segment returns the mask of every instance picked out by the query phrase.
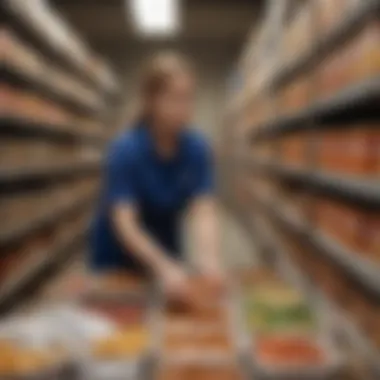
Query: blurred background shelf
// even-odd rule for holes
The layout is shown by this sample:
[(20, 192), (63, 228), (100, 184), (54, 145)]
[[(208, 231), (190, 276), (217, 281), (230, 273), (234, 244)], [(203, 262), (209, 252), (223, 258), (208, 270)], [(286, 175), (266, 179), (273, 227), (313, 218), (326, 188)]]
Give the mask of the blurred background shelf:
[(82, 160), (84, 161), (62, 163), (32, 167), (27, 167), (11, 169), (4, 169), (0, 170), (0, 185), (3, 191), (5, 191), (7, 187), (14, 185), (23, 185), (29, 182), (41, 180), (48, 178), (50, 179), (55, 178), (88, 175), (100, 170), (100, 160)]
[(356, 204), (369, 209), (376, 210), (380, 210), (380, 183), (378, 179), (357, 178), (348, 176), (336, 175), (330, 173), (311, 171), (297, 168), (268, 161), (251, 159), (243, 159), (244, 165), (259, 173), (292, 182), (301, 186), (309, 191), (337, 198), (349, 203)]
[(380, 116), (378, 109), (378, 105), (380, 101), (380, 75), (358, 84), (356, 84), (326, 99), (321, 100), (294, 115), (290, 115), (268, 123), (253, 129), (251, 136), (253, 142), (277, 137), (283, 135), (304, 130), (317, 129), (330, 129), (338, 127), (345, 128), (354, 127), (357, 122), (362, 122), (373, 123), (373, 128), (379, 128)]
[(94, 133), (81, 131), (80, 127), (72, 125), (72, 126), (57, 125), (42, 121), (25, 118), (20, 114), (16, 116), (4, 114), (0, 116), (1, 129), (0, 127), (0, 135), (31, 137), (37, 137), (46, 138), (51, 140), (64, 141), (70, 141), (102, 147), (107, 141), (106, 137), (101, 136), (99, 133)]
[(26, 296), (28, 292), (28, 288), (34, 283), (39, 281), (40, 277), (44, 275), (48, 271), (59, 265), (61, 261), (67, 259), (71, 252), (75, 251), (79, 245), (83, 244), (83, 242), (86, 236), (86, 231), (80, 231), (63, 242), (59, 242), (51, 247), (48, 252), (44, 252), (36, 259), (33, 255), (29, 261), (25, 264), (8, 280), (0, 286), (0, 314), (5, 313), (12, 308), (13, 305), (18, 303), (20, 297), (22, 298)]
[(0, 250), (4, 250), (10, 247), (18, 244), (23, 240), (32, 235), (53, 225), (58, 223), (63, 220), (68, 218), (79, 211), (88, 209), (93, 203), (95, 199), (93, 192), (89, 193), (64, 204), (58, 204), (54, 208), (42, 213), (34, 218), (30, 218), (21, 224), (15, 227), (3, 229), (0, 234)]
[(26, 2), (22, 0), (4, 0), (1, 5), (1, 9), (5, 13), (7, 21), (11, 23), (18, 33), (40, 49), (60, 62), (62, 62), (84, 79), (96, 87), (111, 93), (115, 91), (117, 87), (116, 81), (113, 75), (105, 63), (90, 52), (88, 47), (50, 5), (45, 2)]
[(274, 77), (270, 82), (269, 86), (272, 91), (277, 89), (293, 80), (298, 74), (309, 70), (319, 63), (330, 53), (336, 49), (345, 42), (356, 35), (370, 20), (375, 18), (380, 8), (380, 2), (377, 0), (366, 0), (360, 2), (357, 7), (353, 8), (349, 15), (346, 17), (327, 34), (321, 41), (311, 45), (304, 55), (300, 58), (282, 68), (282, 69), (275, 73)]

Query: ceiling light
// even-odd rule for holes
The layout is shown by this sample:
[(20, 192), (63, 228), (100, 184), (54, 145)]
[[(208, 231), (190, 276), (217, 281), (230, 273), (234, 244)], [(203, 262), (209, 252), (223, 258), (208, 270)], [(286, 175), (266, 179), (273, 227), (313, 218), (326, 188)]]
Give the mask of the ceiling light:
[(172, 35), (178, 32), (179, 28), (179, 0), (129, 0), (132, 19), (138, 32), (142, 34), (152, 36), (152, 35), (163, 36)]

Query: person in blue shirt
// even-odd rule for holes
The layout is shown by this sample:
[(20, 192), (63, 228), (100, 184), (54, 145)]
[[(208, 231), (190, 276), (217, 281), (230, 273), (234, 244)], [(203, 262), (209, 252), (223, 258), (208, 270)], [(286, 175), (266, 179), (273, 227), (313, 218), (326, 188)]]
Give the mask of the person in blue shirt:
[(92, 227), (90, 265), (97, 274), (123, 270), (134, 273), (155, 276), (169, 297), (186, 297), (188, 290), (188, 279), (181, 247), (181, 227), (184, 216), (189, 214), (198, 255), (198, 269), (217, 287), (223, 284), (223, 274), (218, 255), (217, 219), (214, 198), (214, 170), (211, 148), (201, 133), (188, 127), (192, 117), (195, 92), (194, 76), (186, 60), (174, 53), (159, 53), (147, 66), (140, 85), (141, 110), (136, 121), (111, 144), (107, 155), (100, 206)]

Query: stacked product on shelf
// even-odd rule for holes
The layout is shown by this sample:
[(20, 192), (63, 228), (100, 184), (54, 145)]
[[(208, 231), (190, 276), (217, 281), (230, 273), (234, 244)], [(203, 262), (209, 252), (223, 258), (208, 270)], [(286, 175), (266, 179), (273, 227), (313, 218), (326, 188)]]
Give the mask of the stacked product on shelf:
[(92, 204), (97, 194), (99, 167), (108, 136), (104, 129), (105, 111), (117, 91), (116, 79), (106, 64), (97, 57), (46, 2), (27, 2), (16, 0), (6, 0), (0, 6), (5, 18), (0, 31), (0, 42), (5, 47), (4, 64), (4, 80), (0, 87), (0, 112), (1, 130), (0, 157), (1, 217), (8, 222), (0, 233), (0, 310), (5, 311), (17, 303), (18, 296), (43, 273), (62, 262), (81, 245), (86, 235)]
[[(239, 155), (228, 154), (235, 181), (230, 187), (247, 177), (264, 178), (278, 189), (269, 195), (269, 191), (246, 182), (251, 194), (252, 215), (256, 215), (260, 205), (260, 218), (268, 220), (273, 238), (280, 233), (284, 246), (281, 255), (291, 257), (290, 264), (300, 269), (316, 290), (321, 291), (323, 299), (337, 317), (335, 323), (357, 356), (378, 376), (380, 372), (380, 351), (378, 337), (380, 326), (379, 302), (380, 292), (380, 236), (380, 135), (378, 105), (380, 94), (380, 30), (379, 26), (380, 2), (376, 0), (371, 1), (345, 0), (334, 1), (322, 0), (287, 1), (275, 26), (271, 16), (266, 17), (257, 35), (267, 32), (269, 23), (278, 35), (272, 35), (273, 42), (266, 41), (276, 52), (268, 56), (268, 47), (257, 45), (257, 39), (251, 38), (243, 56), (240, 70), (247, 84), (266, 74), (257, 65), (253, 55), (266, 57), (266, 66), (276, 68), (263, 87), (252, 87), (235, 94), (232, 100), (240, 98), (245, 107), (232, 106), (228, 111), (234, 118), (228, 137), (230, 153), (235, 151), (231, 143), (242, 125), (251, 145), (244, 151), (240, 145)], [(254, 119), (255, 112), (262, 114), (262, 103), (270, 103), (273, 111), (265, 118)], [(268, 13), (278, 13), (279, 2), (273, 1), (268, 4)], [(271, 244), (271, 238), (256, 232), (257, 237)], [(237, 203), (236, 192), (226, 192), (236, 198), (229, 203)], [(248, 209), (245, 205), (243, 218), (247, 218)]]
[(254, 372), (257, 378), (289, 378), (296, 375), (299, 379), (311, 376), (320, 376), (316, 378), (329, 378), (339, 371), (341, 363), (335, 350), (326, 340), (326, 334), (319, 324), (318, 319), (302, 294), (275, 274), (265, 270), (253, 270), (246, 272), (241, 284), (243, 316), (248, 334), (249, 343), (252, 348), (251, 352)]

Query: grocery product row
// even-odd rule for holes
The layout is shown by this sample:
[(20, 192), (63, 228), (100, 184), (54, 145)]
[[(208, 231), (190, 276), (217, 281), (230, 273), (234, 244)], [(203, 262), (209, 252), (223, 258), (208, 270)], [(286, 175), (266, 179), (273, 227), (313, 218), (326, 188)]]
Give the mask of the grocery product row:
[(81, 137), (98, 137), (99, 141), (104, 135), (102, 123), (98, 120), (74, 113), (55, 103), (51, 100), (45, 99), (34, 92), (30, 90), (22, 90), (13, 86), (2, 84), (0, 90), (1, 105), (0, 114), (3, 125), (10, 124), (12, 128), (15, 124), (24, 125), (26, 130), (33, 132), (34, 127), (37, 131), (40, 125), (45, 126), (46, 130), (52, 133), (55, 131), (59, 134), (70, 133)]
[(4, 29), (0, 31), (0, 38), (5, 50), (4, 67), (8, 75), (16, 77), (22, 81), (31, 82), (41, 93), (55, 98), (65, 104), (69, 103), (77, 110), (81, 110), (90, 114), (100, 111), (104, 102), (99, 95), (86, 84), (82, 84), (75, 78), (55, 68), (39, 53), (35, 51), (24, 43), (10, 30)]
[[(317, 2), (309, 1), (301, 2), (298, 11), (293, 10), (294, 16), (288, 20), (285, 15), (293, 7), (284, 6), (280, 29), (275, 36), (272, 31), (271, 40), (264, 39), (265, 44), (257, 42), (258, 38), (251, 42), (255, 51), (247, 62), (243, 62), (239, 72), (246, 86), (234, 91), (238, 97), (243, 99), (239, 107), (234, 107), (233, 112), (239, 112), (239, 128), (251, 132), (262, 125), (280, 123), (287, 120), (291, 115), (292, 127), (296, 124), (300, 128), (307, 128), (305, 123), (313, 123), (319, 120), (336, 120), (335, 112), (352, 115), (356, 109), (363, 109), (363, 100), (372, 100), (372, 114), (376, 108), (376, 100), (379, 96), (378, 66), (378, 43), (380, 34), (376, 15), (379, 5), (378, 1), (343, 1), (340, 8), (339, 17), (333, 18), (328, 22), (332, 28), (341, 29), (338, 18), (351, 25), (352, 31), (343, 37), (337, 38), (329, 45), (329, 49), (324, 49), (316, 42), (311, 44), (310, 37), (329, 42), (332, 37), (325, 36), (326, 25), (320, 28), (313, 27), (315, 22), (307, 21), (308, 13), (316, 14), (311, 19), (326, 18), (332, 7), (329, 2), (322, 0)], [(288, 60), (304, 62), (299, 58), (305, 55), (302, 46), (313, 51), (313, 57), (308, 65), (302, 65), (268, 92), (263, 90), (262, 80), (270, 67), (273, 76), (277, 74)], [(281, 38), (286, 38), (286, 33), (281, 29), (286, 27), (286, 22), (295, 27), (299, 39), (306, 40), (303, 45), (294, 37), (290, 38), (291, 44), (281, 43)], [(267, 33), (268, 28), (262, 27), (262, 33)], [(283, 56), (285, 51), (289, 56), (286, 61)], [(339, 23), (334, 26), (330, 23), (335, 21)], [(306, 21), (297, 22), (297, 18)], [(271, 53), (266, 52), (271, 48)], [(286, 130), (287, 124), (282, 129)], [(348, 13), (342, 10), (347, 9)]]
[[(190, 289), (193, 296), (191, 303), (165, 300), (157, 289), (143, 279), (114, 273), (95, 279), (90, 279), (75, 290), (75, 295), (49, 310), (39, 310), (4, 324), (0, 334), (1, 351), (8, 360), (0, 360), (0, 373), (11, 374), (35, 375), (47, 373), (59, 373), (61, 377), (70, 367), (72, 379), (136, 379), (189, 380), (194, 378), (208, 380), (216, 379), (231, 380), (254, 378), (259, 379), (287, 379), (291, 376), (298, 379), (332, 379), (343, 374), (344, 356), (336, 349), (331, 333), (322, 328), (317, 314), (300, 292), (277, 274), (266, 269), (254, 268), (233, 274), (235, 280), (224, 296), (218, 297), (206, 278), (193, 274), (190, 280)], [(48, 354), (54, 344), (56, 355)], [(15, 362), (24, 364), (15, 367)]]
[(374, 293), (368, 292), (360, 282), (346, 272), (341, 270), (341, 266), (327, 254), (322, 254), (321, 250), (313, 244), (313, 240), (281, 213), (282, 207), (276, 202), (262, 206), (257, 203), (250, 202), (256, 213), (250, 212), (248, 207), (237, 204), (231, 197), (227, 204), (244, 226), (255, 238), (260, 250), (261, 260), (280, 273), (311, 301), (323, 325), (330, 328), (329, 336), (338, 338), (342, 342), (346, 343), (341, 347), (351, 351), (349, 358), (351, 364), (355, 364), (355, 374), (350, 372), (353, 379), (374, 378), (380, 373), (378, 331), (379, 331), (378, 296)]
[(65, 163), (59, 162), (44, 162), (43, 165), (25, 166), (15, 169), (1, 169), (0, 174), (1, 194), (9, 194), (17, 189), (18, 190), (27, 189), (31, 184), (34, 188), (37, 184), (44, 185), (59, 180), (67, 179), (76, 177), (89, 176), (99, 172), (101, 164), (100, 159), (83, 159), (79, 160), (65, 160)]
[(7, 224), (0, 233), (0, 247), (4, 248), (8, 246), (18, 244), (21, 240), (26, 238), (36, 232), (49, 227), (53, 224), (73, 213), (85, 203), (94, 198), (98, 190), (98, 178), (90, 178), (92, 177), (56, 184), (46, 189), (33, 189), (20, 194), (16, 193), (6, 198), (0, 199), (0, 219), (7, 220)]
[(23, 294), (38, 276), (42, 272), (48, 267), (56, 265), (60, 260), (64, 260), (77, 245), (82, 242), (87, 234), (87, 228), (91, 212), (89, 210), (89, 201), (83, 202), (63, 218), (59, 219), (42, 229), (34, 231), (34, 233), (17, 242), (12, 246), (2, 249), (0, 281), (1, 281), (0, 302), (0, 307), (2, 312), (9, 310), (10, 306), (17, 302), (17, 297)]
[(5, 15), (5, 19), (17, 32), (33, 42), (41, 50), (47, 55), (50, 56), (60, 63), (75, 71), (76, 74), (87, 80), (98, 89), (108, 93), (114, 93), (117, 89), (117, 82), (114, 75), (106, 63), (92, 52), (87, 45), (76, 33), (66, 21), (62, 19), (49, 3), (45, 2), (27, 2), (20, 0), (6, 0), (1, 4), (1, 8)]

